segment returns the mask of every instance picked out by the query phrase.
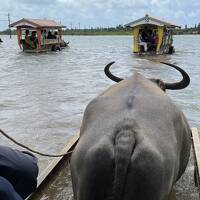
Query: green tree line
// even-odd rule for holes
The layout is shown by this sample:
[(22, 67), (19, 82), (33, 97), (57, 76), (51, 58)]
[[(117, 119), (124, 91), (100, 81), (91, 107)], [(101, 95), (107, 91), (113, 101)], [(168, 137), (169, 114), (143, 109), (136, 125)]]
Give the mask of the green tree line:
[[(97, 27), (93, 28), (93, 27), (83, 29), (73, 28), (67, 28), (63, 31), (63, 35), (132, 35), (132, 29), (127, 27), (125, 27), (122, 25), (118, 25), (115, 27)], [(200, 34), (200, 22), (199, 24), (194, 26), (195, 27), (187, 28), (187, 25), (185, 25), (185, 27), (181, 29), (176, 29), (174, 30), (174, 34), (180, 35), (181, 34)], [(0, 32), (1, 35), (8, 35), (10, 34), (10, 30), (8, 29), (5, 30)], [(12, 35), (15, 35), (17, 33), (15, 32), (17, 31), (13, 30), (11, 31)]]

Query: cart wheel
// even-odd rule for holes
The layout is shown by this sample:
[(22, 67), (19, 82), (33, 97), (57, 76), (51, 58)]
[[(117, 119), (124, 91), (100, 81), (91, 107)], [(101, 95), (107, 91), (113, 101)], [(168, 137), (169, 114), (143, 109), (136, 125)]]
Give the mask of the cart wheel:
[(169, 46), (169, 50), (168, 53), (171, 54), (175, 53), (175, 49), (174, 46)]

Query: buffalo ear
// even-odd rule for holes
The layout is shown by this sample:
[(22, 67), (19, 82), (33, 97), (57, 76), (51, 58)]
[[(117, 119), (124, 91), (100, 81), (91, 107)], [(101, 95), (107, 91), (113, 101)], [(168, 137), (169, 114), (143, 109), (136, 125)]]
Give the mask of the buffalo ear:
[(164, 91), (166, 90), (165, 84), (161, 79), (157, 79), (156, 81), (158, 86)]
[(164, 91), (166, 90), (165, 83), (160, 79), (149, 79), (153, 82), (160, 88)]

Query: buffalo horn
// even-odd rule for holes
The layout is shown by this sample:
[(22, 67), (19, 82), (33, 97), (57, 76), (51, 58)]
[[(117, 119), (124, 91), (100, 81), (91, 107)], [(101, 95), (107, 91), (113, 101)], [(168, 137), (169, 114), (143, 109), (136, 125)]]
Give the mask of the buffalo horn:
[[(184, 70), (177, 66), (173, 64), (162, 62), (160, 63), (170, 66), (174, 68), (180, 72), (182, 76), (183, 77), (181, 81), (174, 83), (164, 83), (165, 89), (175, 90), (182, 89), (188, 86), (190, 82), (190, 79), (188, 75)], [(116, 62), (112, 62), (108, 64), (107, 64), (105, 68), (104, 67), (104, 71), (107, 76), (107, 77), (116, 82), (119, 82), (123, 80), (122, 78), (117, 77), (112, 74), (111, 75), (110, 69), (111, 65), (115, 63)]]
[(107, 77), (116, 82), (119, 82), (123, 80), (123, 79), (120, 78), (115, 76), (112, 74), (111, 75), (110, 69), (109, 69), (111, 65), (115, 63), (116, 62), (110, 62), (109, 65), (108, 63), (104, 69), (104, 71), (107, 76)]
[(189, 85), (190, 81), (190, 79), (188, 75), (184, 70), (177, 66), (176, 65), (163, 62), (160, 63), (170, 66), (174, 68), (180, 72), (182, 76), (183, 77), (181, 81), (173, 83), (164, 83), (165, 85), (165, 89), (176, 90), (185, 88)]

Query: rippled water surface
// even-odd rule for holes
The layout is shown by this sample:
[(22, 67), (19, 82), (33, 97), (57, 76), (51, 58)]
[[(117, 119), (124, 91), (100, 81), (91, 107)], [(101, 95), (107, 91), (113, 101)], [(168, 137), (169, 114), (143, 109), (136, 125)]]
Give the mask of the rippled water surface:
[[(3, 42), (0, 46), (0, 128), (1, 128), (19, 141), (35, 149), (48, 153), (58, 153), (67, 141), (69, 136), (79, 131), (80, 125), (84, 110), (88, 102), (113, 83), (105, 77), (103, 70), (105, 65), (112, 61), (116, 61), (115, 67), (113, 65), (112, 71), (119, 76), (124, 77), (129, 76), (136, 70), (148, 77), (154, 77), (161, 78), (166, 81), (172, 81), (179, 80), (179, 74), (171, 68), (161, 65), (159, 61), (174, 63), (182, 67), (187, 71), (191, 78), (191, 84), (186, 89), (178, 91), (167, 91), (168, 94), (184, 112), (189, 121), (191, 127), (197, 127), (200, 131), (200, 120), (199, 116), (200, 110), (200, 48), (200, 36), (175, 36), (174, 43), (177, 52), (173, 55), (149, 57), (139, 57), (132, 54), (132, 37), (128, 36), (75, 36), (65, 37), (65, 41), (70, 41), (70, 47), (60, 52), (52, 52), (40, 54), (25, 54), (18, 49), (16, 36), (9, 40), (8, 36), (1, 36)], [(190, 162), (186, 175), (177, 187), (177, 190), (180, 195), (180, 199), (189, 199), (193, 200), (198, 199), (194, 189), (187, 186), (193, 184), (193, 166)], [(45, 157), (39, 157), (39, 164), (41, 172), (48, 164), (52, 160)], [(12, 147), (19, 148), (2, 136), (0, 136), (0, 144), (8, 145)], [(189, 198), (186, 194), (190, 193)]]

